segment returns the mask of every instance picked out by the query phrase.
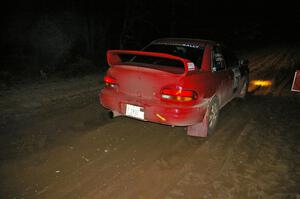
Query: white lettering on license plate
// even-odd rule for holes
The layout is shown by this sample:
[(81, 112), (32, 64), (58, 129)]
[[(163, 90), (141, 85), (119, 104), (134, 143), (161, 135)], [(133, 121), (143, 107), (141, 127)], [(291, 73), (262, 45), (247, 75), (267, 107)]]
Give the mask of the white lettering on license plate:
[(126, 115), (129, 116), (143, 120), (144, 120), (144, 113), (143, 108), (138, 106), (127, 104), (126, 107)]

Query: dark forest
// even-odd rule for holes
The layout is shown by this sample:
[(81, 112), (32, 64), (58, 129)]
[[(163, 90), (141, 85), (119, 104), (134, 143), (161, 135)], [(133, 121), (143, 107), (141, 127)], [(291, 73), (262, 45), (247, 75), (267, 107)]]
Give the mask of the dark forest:
[(244, 2), (227, 1), (221, 2), (195, 1), (197, 0), (183, 1), (172, 0), (162, 1), (112, 1), (104, 3), (93, 0), (86, 1), (63, 1), (59, 2), (51, 1), (31, 1), (11, 2), (1, 8), (1, 72), (1, 81), (5, 83), (11, 83), (17, 79), (31, 79), (38, 78), (43, 74), (49, 77), (55, 74), (66, 77), (70, 77), (93, 72), (106, 70), (105, 52), (109, 49), (140, 49), (154, 39), (165, 37), (179, 37), (196, 38), (216, 40), (232, 46), (236, 49), (277, 42), (295, 42), (298, 38), (299, 15), (292, 9), (290, 5), (286, 6), (279, 4), (254, 1)]

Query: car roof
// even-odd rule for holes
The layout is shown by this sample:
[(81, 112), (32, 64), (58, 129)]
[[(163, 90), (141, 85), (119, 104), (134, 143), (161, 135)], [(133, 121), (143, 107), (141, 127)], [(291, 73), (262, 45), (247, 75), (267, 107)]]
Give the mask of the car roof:
[(156, 40), (155, 40), (150, 43), (151, 44), (157, 44), (174, 45), (182, 45), (189, 46), (200, 47), (204, 47), (208, 44), (213, 45), (220, 45), (217, 42), (209, 40), (198, 39), (184, 38), (161, 38)]

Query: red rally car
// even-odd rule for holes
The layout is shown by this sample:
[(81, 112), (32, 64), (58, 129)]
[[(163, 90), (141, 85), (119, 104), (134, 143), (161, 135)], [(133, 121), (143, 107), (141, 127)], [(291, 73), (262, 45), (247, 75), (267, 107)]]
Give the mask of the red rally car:
[(103, 106), (112, 111), (114, 117), (119, 116), (126, 116), (145, 121), (149, 121), (174, 126), (187, 126), (187, 135), (204, 137), (213, 132), (217, 123), (219, 111), (222, 107), (236, 97), (245, 97), (249, 81), (249, 72), (248, 65), (246, 60), (238, 60), (235, 55), (216, 42), (212, 41), (196, 39), (174, 38), (164, 38), (153, 41), (141, 51), (121, 50), (111, 50), (107, 52), (107, 60), (110, 67), (104, 79), (105, 87), (100, 91), (99, 96), (100, 102)]

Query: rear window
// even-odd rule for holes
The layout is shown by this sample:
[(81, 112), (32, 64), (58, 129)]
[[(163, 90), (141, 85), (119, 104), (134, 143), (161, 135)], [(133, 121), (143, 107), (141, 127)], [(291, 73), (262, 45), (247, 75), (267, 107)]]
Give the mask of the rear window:
[(165, 53), (180, 57), (187, 59), (193, 62), (196, 66), (201, 67), (203, 53), (204, 51), (204, 49), (199, 47), (192, 47), (181, 45), (176, 45), (156, 44), (151, 44), (143, 49), (143, 51), (156, 52)]
[[(131, 64), (142, 67), (148, 67), (173, 73), (179, 74), (184, 72), (184, 66), (182, 62), (177, 60), (151, 56), (135, 55), (121, 55), (121, 60), (127, 64)], [(163, 53), (171, 54), (172, 55), (187, 59), (193, 62), (199, 68), (201, 67), (203, 52), (203, 48), (183, 46), (184, 45), (175, 45), (155, 44), (151, 44), (143, 49), (143, 51)]]

